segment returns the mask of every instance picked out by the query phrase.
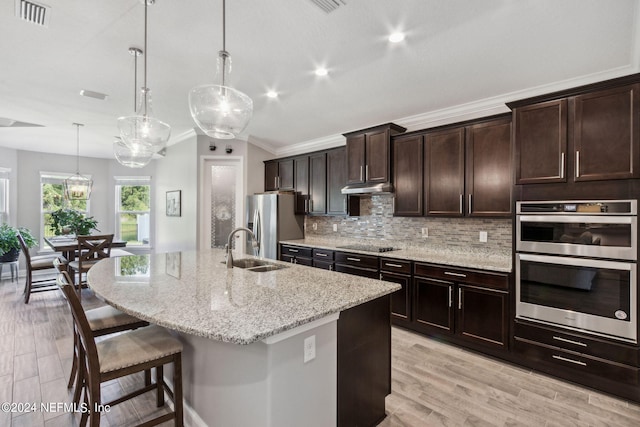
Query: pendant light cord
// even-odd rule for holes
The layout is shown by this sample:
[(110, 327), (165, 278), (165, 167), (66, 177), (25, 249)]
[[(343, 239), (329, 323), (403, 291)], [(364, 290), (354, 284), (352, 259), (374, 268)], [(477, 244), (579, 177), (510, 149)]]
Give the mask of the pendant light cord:
[(80, 144), (79, 137), (79, 132), (80, 126), (84, 126), (83, 124), (77, 123), (73, 123), (73, 125), (75, 125), (77, 129), (77, 146), (76, 155), (77, 153), (76, 160), (76, 175), (80, 175), (79, 170), (79, 142)]
[(144, 19), (144, 110), (143, 115), (146, 119), (147, 115), (147, 94), (148, 90), (147, 85), (147, 59), (148, 55), (147, 38), (147, 30), (148, 0), (144, 0), (145, 4)]
[(223, 29), (222, 40), (223, 47), (220, 53), (222, 60), (222, 68), (221, 72), (222, 76), (222, 86), (225, 86), (225, 78), (226, 62), (228, 54), (226, 50), (226, 1), (222, 0), (222, 31)]
[(137, 58), (138, 54), (134, 52), (133, 54), (134, 58), (134, 110), (133, 108), (134, 113), (136, 112), (137, 108)]

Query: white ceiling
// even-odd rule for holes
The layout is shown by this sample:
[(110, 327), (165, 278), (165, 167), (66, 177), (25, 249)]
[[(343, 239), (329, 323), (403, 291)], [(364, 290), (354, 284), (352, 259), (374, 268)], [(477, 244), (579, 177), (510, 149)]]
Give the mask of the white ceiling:
[[(230, 84), (254, 99), (254, 117), (242, 137), (280, 156), (342, 142), (339, 134), (391, 121), (414, 129), (507, 111), (504, 102), (640, 71), (638, 33), (639, 0), (346, 0), (347, 4), (328, 14), (308, 0), (227, 0), (227, 49), (234, 58)], [(130, 46), (143, 47), (143, 5), (140, 0), (43, 1), (51, 7), (48, 28), (26, 23), (15, 16), (14, 0), (3, 0), (0, 5), (0, 116), (44, 127), (0, 127), (0, 146), (34, 151), (76, 154), (75, 122), (82, 122), (80, 155), (112, 158), (112, 143), (117, 131), (116, 118), (133, 112), (133, 58), (127, 53)], [(149, 9), (148, 86), (152, 89), (155, 116), (172, 126), (172, 143), (193, 134), (193, 127), (186, 96), (192, 86), (215, 82), (217, 51), (221, 49), (221, 0), (159, 0)], [(406, 31), (406, 40), (393, 46), (385, 39), (392, 30)], [(81, 88), (104, 93), (109, 96), (104, 102), (78, 95)], [(328, 77), (317, 78), (312, 71), (321, 64), (329, 69)], [(281, 93), (275, 101), (264, 96), (270, 88)]]

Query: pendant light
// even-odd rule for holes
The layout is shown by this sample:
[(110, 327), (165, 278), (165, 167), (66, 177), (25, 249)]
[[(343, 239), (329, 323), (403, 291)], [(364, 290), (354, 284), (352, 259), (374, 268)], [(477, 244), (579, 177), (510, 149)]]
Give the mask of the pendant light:
[(90, 178), (80, 175), (79, 168), (79, 146), (80, 142), (79, 135), (79, 128), (84, 124), (74, 123), (73, 124), (77, 129), (77, 143), (76, 174), (64, 180), (63, 184), (64, 186), (64, 195), (67, 200), (89, 200), (91, 193), (93, 182)]
[(131, 147), (136, 144), (140, 144), (149, 148), (154, 152), (164, 149), (172, 131), (169, 125), (153, 117), (152, 116), (151, 94), (147, 84), (147, 60), (148, 54), (147, 39), (148, 5), (153, 1), (147, 0), (144, 3), (144, 46), (145, 53), (144, 66), (144, 85), (141, 89), (141, 95), (139, 105), (135, 115), (118, 118), (118, 127), (123, 142)]
[[(116, 137), (113, 144), (114, 155), (116, 159), (121, 165), (132, 168), (141, 168), (149, 164), (154, 153), (153, 147), (138, 139), (131, 140), (126, 144), (121, 137)], [(136, 94), (137, 92), (137, 59), (144, 53), (141, 49), (134, 47), (130, 47), (127, 52), (134, 57), (134, 112), (137, 106)]]
[(222, 12), (223, 18), (222, 23), (223, 37), (222, 49), (218, 54), (217, 64), (218, 68), (218, 73), (221, 77), (221, 84), (212, 84), (195, 87), (189, 93), (189, 103), (191, 115), (198, 126), (204, 133), (213, 138), (222, 139), (233, 139), (246, 128), (252, 116), (253, 108), (253, 102), (249, 96), (231, 87), (226, 85), (226, 76), (231, 70), (231, 56), (226, 50), (226, 9), (225, 0), (222, 0)]

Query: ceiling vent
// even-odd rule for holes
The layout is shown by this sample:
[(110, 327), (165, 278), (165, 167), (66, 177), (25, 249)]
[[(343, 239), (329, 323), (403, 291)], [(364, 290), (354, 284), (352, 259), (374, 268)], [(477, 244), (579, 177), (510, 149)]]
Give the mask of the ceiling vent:
[(25, 21), (41, 26), (48, 27), (51, 7), (26, 0), (15, 0), (15, 10), (16, 16)]
[(314, 4), (322, 10), (327, 13), (331, 12), (342, 6), (346, 5), (346, 0), (309, 0)]

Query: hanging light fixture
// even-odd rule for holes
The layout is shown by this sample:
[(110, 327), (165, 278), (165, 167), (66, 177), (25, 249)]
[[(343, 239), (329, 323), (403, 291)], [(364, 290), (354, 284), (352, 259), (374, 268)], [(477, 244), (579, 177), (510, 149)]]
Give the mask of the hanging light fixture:
[(226, 21), (225, 0), (222, 0), (223, 30), (223, 39), (222, 50), (218, 52), (217, 69), (218, 73), (221, 77), (221, 84), (212, 84), (195, 87), (189, 93), (189, 103), (191, 115), (198, 126), (208, 136), (219, 139), (231, 139), (244, 130), (252, 117), (253, 103), (249, 96), (231, 87), (226, 85), (226, 76), (231, 70), (231, 56), (226, 50)]
[[(141, 168), (149, 164), (154, 154), (154, 149), (152, 145), (145, 143), (139, 139), (130, 140), (129, 143), (124, 142), (121, 137), (116, 137), (113, 144), (114, 155), (116, 159), (121, 165), (132, 168)], [(130, 47), (127, 52), (134, 57), (134, 112), (137, 106), (136, 93), (137, 95), (137, 59), (144, 53), (141, 49), (134, 47)]]
[(64, 180), (63, 184), (64, 186), (64, 195), (67, 200), (87, 200), (90, 198), (93, 182), (90, 178), (80, 175), (79, 168), (79, 140), (79, 132), (80, 126), (84, 126), (83, 124), (73, 123), (73, 125), (77, 127), (77, 151), (76, 174)]
[(147, 84), (147, 59), (148, 55), (147, 38), (148, 5), (155, 3), (149, 0), (144, 2), (144, 48), (145, 52), (144, 67), (144, 85), (141, 89), (141, 95), (139, 104), (134, 116), (118, 117), (118, 126), (122, 140), (126, 144), (132, 147), (136, 144), (140, 144), (150, 148), (154, 153), (164, 149), (171, 133), (171, 127), (167, 124), (153, 117), (152, 116), (152, 107), (151, 94)]

